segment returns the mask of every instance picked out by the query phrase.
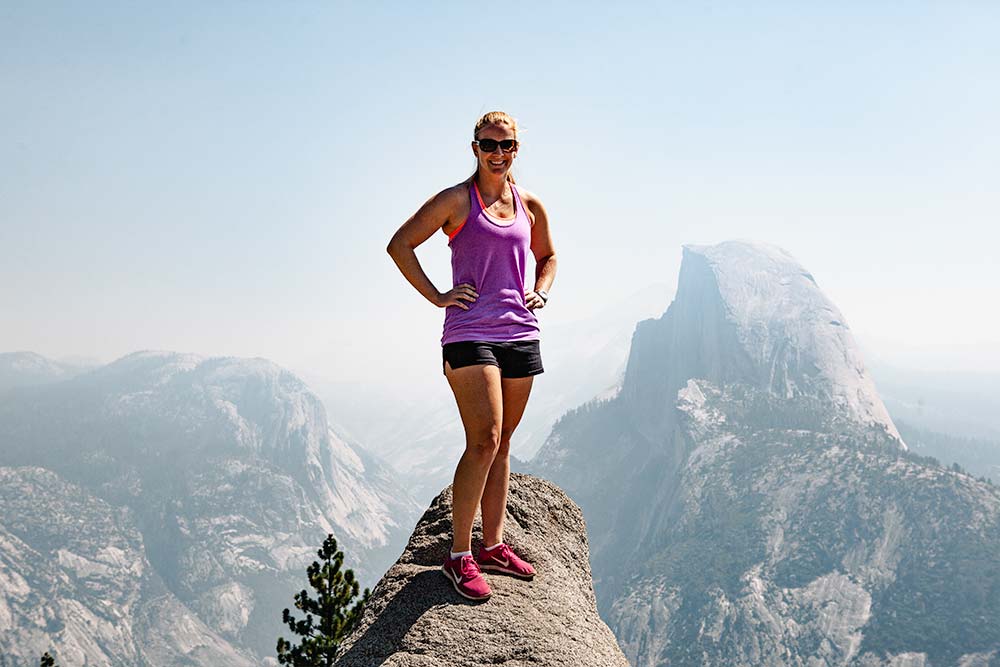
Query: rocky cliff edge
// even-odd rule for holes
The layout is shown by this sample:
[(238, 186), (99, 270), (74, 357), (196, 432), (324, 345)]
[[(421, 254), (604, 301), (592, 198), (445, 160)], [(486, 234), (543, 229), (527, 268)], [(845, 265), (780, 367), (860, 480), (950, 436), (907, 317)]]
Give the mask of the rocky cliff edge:
[[(511, 474), (504, 540), (534, 565), (538, 573), (532, 582), (486, 573), (494, 595), (484, 603), (472, 603), (458, 596), (439, 569), (450, 547), (452, 491), (450, 486), (437, 496), (417, 524), (403, 554), (376, 586), (359, 626), (344, 643), (337, 667), (427, 667), (440, 665), (528, 667), (540, 665), (586, 667), (628, 666), (627, 662), (608, 626), (598, 617), (592, 583), (586, 527), (580, 509), (557, 486), (535, 477), (515, 473)], [(478, 516), (473, 530), (473, 549), (481, 543), (481, 524)]]

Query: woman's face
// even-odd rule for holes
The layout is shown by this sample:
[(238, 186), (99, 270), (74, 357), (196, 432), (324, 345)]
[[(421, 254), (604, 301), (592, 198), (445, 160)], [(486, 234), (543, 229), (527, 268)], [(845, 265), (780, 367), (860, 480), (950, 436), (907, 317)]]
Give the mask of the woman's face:
[[(490, 173), (504, 178), (511, 167), (517, 152), (516, 148), (508, 153), (498, 147), (491, 153), (487, 153), (474, 143), (472, 149), (478, 160), (481, 173)], [(495, 125), (491, 124), (481, 128), (478, 134), (478, 140), (491, 139), (498, 141), (516, 138), (514, 130), (505, 125)]]

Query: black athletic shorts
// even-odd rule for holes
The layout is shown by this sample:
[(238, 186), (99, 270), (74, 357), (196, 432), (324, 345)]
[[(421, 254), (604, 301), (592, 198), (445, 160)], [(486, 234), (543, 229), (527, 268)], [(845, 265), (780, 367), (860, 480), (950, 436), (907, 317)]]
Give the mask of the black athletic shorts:
[(454, 369), (475, 365), (489, 364), (500, 367), (502, 378), (520, 378), (532, 376), (543, 372), (539, 343), (538, 339), (525, 341), (491, 342), (474, 341), (449, 343), (442, 346), (442, 368), (446, 362)]

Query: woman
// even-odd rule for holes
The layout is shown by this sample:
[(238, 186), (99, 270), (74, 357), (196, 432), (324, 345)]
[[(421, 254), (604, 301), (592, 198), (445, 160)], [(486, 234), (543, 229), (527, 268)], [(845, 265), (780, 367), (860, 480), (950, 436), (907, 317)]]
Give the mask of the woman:
[[(433, 196), (395, 233), (387, 249), (406, 279), (432, 304), (446, 309), (442, 341), (443, 371), (454, 393), (466, 435), (466, 446), (455, 473), (453, 487), (453, 546), (441, 569), (461, 596), (482, 601), (492, 593), (480, 570), (498, 571), (530, 580), (535, 574), (533, 567), (521, 559), (502, 539), (510, 470), (509, 457), (510, 438), (522, 417), (535, 375), (543, 372), (539, 348), (539, 326), (534, 311), (544, 307), (556, 272), (556, 260), (545, 210), (536, 196), (516, 187), (510, 171), (519, 147), (515, 120), (504, 112), (490, 112), (477, 121), (471, 146), (478, 164), (472, 177)], [(453, 288), (440, 293), (422, 269), (413, 250), (440, 229), (448, 236), (452, 254)], [(477, 506), (481, 507), (484, 543), (475, 559), (471, 549), (472, 526)], [(537, 263), (533, 289), (525, 290), (526, 255), (529, 248)]]

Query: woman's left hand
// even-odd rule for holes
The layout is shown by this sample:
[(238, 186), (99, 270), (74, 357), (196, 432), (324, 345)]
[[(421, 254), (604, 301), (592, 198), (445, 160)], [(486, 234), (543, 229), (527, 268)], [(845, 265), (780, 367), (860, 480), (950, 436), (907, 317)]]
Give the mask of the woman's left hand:
[(542, 308), (545, 306), (545, 302), (535, 291), (529, 291), (525, 293), (525, 304), (529, 310), (533, 310)]

